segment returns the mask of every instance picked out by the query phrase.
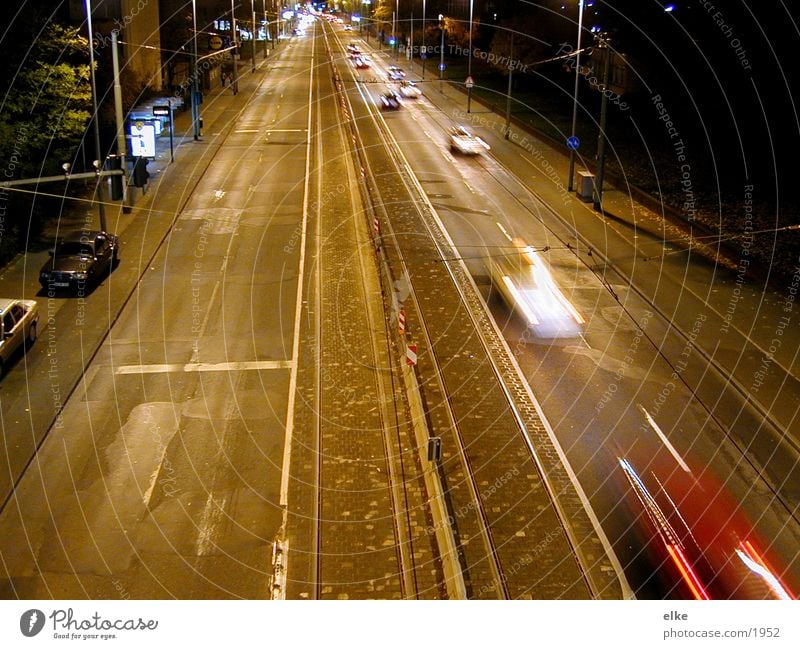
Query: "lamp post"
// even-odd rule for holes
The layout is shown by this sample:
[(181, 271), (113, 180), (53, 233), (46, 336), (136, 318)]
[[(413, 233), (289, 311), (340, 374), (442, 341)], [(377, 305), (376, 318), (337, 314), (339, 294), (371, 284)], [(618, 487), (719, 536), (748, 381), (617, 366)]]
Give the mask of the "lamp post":
[(421, 48), (422, 54), (422, 68), (421, 77), (423, 81), (425, 77), (425, 67), (427, 56), (425, 32), (426, 8), (426, 0), (423, 0), (422, 27), (422, 44)]
[(397, 46), (396, 23), (399, 12), (399, 0), (396, 0), (396, 9), (393, 13), (392, 22), (392, 44), (394, 51), (394, 55), (395, 63), (397, 60)]
[(509, 140), (511, 115), (511, 100), (513, 77), (513, 58), (514, 36), (514, 31), (511, 29), (510, 42), (509, 62), (508, 71), (508, 81), (507, 96), (506, 111), (505, 134), (505, 138)]
[(251, 40), (252, 44), (251, 49), (252, 57), (251, 72), (255, 72), (256, 68), (255, 66), (256, 52), (256, 32), (255, 11), (254, 0), (251, 0), (251, 15), (252, 25)]
[(235, 15), (234, 0), (231, 0), (231, 36), (233, 49), (231, 50), (232, 58), (232, 68), (233, 76), (231, 84), (233, 94), (236, 95), (238, 91), (238, 66), (237, 62), (238, 38)]
[[(580, 59), (583, 13), (583, 0), (578, 0), (579, 8), (577, 43), (576, 60), (573, 108), (571, 136), (575, 137), (576, 133), (577, 117), (578, 97), (580, 70)], [(569, 166), (568, 177), (568, 191), (573, 191), (573, 180), (575, 164), (575, 148), (570, 146)]]
[(441, 14), (439, 14), (440, 29), (441, 35), (440, 58), (439, 70), (440, 86), (440, 92), (443, 92), (443, 79), (445, 66), (444, 61), (444, 47), (445, 27), (444, 16)]
[[(468, 69), (468, 76), (470, 79), (472, 75), (471, 71), (472, 57), (472, 42), (473, 20), (473, 0), (470, 0), (469, 35)], [(471, 83), (467, 88), (467, 113), (470, 113), (471, 103)]]
[(196, 0), (192, 0), (192, 66), (190, 90), (191, 94), (190, 100), (193, 130), (193, 137), (196, 141), (200, 139), (199, 116), (199, 111), (197, 77), (197, 24), (196, 17), (197, 13), (196, 4)]
[(267, 41), (267, 34), (269, 29), (269, 25), (267, 12), (266, 7), (266, 0), (262, 0), (262, 8), (264, 16), (264, 57), (266, 58), (268, 54)]
[[(95, 149), (95, 154), (98, 165), (102, 168), (103, 159), (101, 155), (101, 151), (99, 129), (99, 118), (97, 100), (97, 95), (95, 73), (94, 48), (92, 24), (92, 19), (91, 0), (86, 0), (86, 7), (88, 31), (90, 50), (90, 72), (92, 93)], [(98, 181), (97, 190), (100, 225), (101, 231), (106, 231), (106, 222), (102, 188), (102, 184)]]
[(597, 173), (594, 197), (594, 208), (599, 211), (602, 211), (605, 158), (608, 94), (607, 92), (611, 67), (612, 51), (610, 47), (610, 39), (607, 33), (602, 32), (597, 35), (598, 48), (605, 53), (603, 78), (601, 91), (602, 91), (599, 139), (598, 140), (598, 158)]

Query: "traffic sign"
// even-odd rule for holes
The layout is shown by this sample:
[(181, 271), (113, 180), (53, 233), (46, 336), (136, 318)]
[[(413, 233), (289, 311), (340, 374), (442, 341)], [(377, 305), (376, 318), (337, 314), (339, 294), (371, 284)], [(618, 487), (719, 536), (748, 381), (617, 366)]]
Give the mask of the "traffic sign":
[(406, 317), (403, 309), (400, 309), (398, 313), (398, 333), (403, 336), (406, 332)]
[(444, 63), (440, 63), (439, 66), (438, 65), (440, 71), (444, 71), (446, 68), (446, 64)]
[(218, 50), (222, 48), (224, 42), (222, 37), (218, 35), (210, 35), (208, 41), (208, 45), (210, 50)]
[(407, 365), (411, 366), (415, 366), (417, 363), (417, 344), (411, 344), (407, 346), (406, 355), (406, 361)]
[(423, 59), (427, 59), (427, 53), (424, 51), (423, 50), (420, 54), (420, 58)]
[(170, 116), (170, 105), (154, 105), (152, 111), (154, 116)]
[(580, 141), (578, 137), (573, 135), (569, 137), (566, 141), (567, 147), (574, 150), (578, 149), (580, 145)]
[(468, 76), (465, 81), (465, 86), (469, 89), (473, 88), (475, 84), (473, 78), (470, 76)]

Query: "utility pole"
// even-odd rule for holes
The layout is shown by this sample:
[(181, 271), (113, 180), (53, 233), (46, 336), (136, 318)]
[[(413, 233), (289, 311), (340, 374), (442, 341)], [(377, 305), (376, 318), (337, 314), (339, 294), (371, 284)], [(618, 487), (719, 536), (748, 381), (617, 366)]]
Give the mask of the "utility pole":
[(251, 20), (252, 18), (251, 45), (252, 59), (251, 72), (255, 72), (256, 68), (255, 66), (256, 54), (256, 28), (255, 11), (254, 4), (255, 0), (251, 0)]
[[(117, 155), (120, 160), (122, 169), (126, 170), (127, 145), (125, 136), (120, 75), (118, 44), (118, 34), (116, 29), (111, 31), (112, 43), (112, 59), (114, 83), (114, 93), (116, 132)], [(128, 203), (128, 194), (127, 189), (126, 176), (122, 175), (122, 197), (123, 213), (130, 213), (131, 209)]]
[(231, 35), (232, 45), (234, 48), (232, 51), (232, 72), (233, 76), (231, 84), (233, 93), (235, 96), (238, 92), (238, 64), (237, 59), (238, 41), (235, 14), (234, 0), (231, 0)]
[[(580, 71), (580, 57), (582, 30), (583, 10), (583, 0), (578, 0), (579, 8), (578, 26), (576, 56), (576, 71), (574, 89), (573, 105), (572, 126), (571, 137), (576, 137), (577, 115), (578, 95)], [(570, 146), (568, 181), (568, 191), (572, 192), (574, 184), (573, 176), (574, 178), (575, 158), (576, 152), (574, 147)]]
[(514, 31), (511, 29), (510, 51), (509, 56), (507, 97), (505, 135), (505, 139), (509, 139), (511, 111), (511, 98), (513, 74), (513, 57), (514, 35)]
[(421, 77), (423, 81), (425, 77), (425, 66), (427, 57), (426, 44), (425, 22), (426, 18), (426, 0), (423, 0), (422, 30), (422, 44), (421, 49), (422, 57), (422, 68)]
[(192, 16), (193, 24), (193, 35), (191, 85), (190, 83), (191, 101), (191, 109), (193, 128), (193, 137), (196, 142), (200, 139), (199, 92), (197, 58), (198, 54), (197, 45), (197, 37), (196, 0), (192, 0), (193, 8)]
[[(472, 56), (473, 52), (472, 45), (473, 17), (473, 0), (470, 0), (469, 25), (469, 42), (468, 65), (468, 78), (471, 78), (472, 74)], [(471, 93), (472, 89), (469, 85), (467, 88), (467, 113), (471, 113)]]
[(266, 0), (262, 0), (262, 8), (264, 16), (264, 58), (268, 57), (267, 36), (269, 30), (269, 26), (268, 17), (266, 9)]
[(439, 19), (441, 36), (440, 59), (439, 70), (440, 88), (440, 92), (443, 92), (443, 81), (445, 65), (444, 62), (444, 51), (445, 31), (445, 27), (444, 16), (441, 14), (439, 14)]
[(607, 90), (609, 81), (612, 53), (610, 46), (610, 40), (607, 33), (601, 33), (597, 35), (598, 44), (598, 48), (604, 52), (605, 57), (603, 79), (601, 91), (602, 95), (601, 101), (600, 128), (598, 144), (598, 164), (594, 197), (594, 209), (602, 211), (606, 134), (608, 95)]
[(98, 171), (98, 182), (96, 188), (96, 193), (98, 201), (100, 228), (103, 231), (107, 231), (105, 210), (103, 200), (103, 189), (100, 179), (99, 172), (102, 168), (103, 164), (103, 158), (101, 152), (99, 129), (99, 120), (95, 71), (94, 46), (92, 24), (92, 17), (91, 0), (86, 0), (86, 6), (89, 44), (90, 48), (90, 72), (92, 92), (95, 151), (96, 158), (95, 167)]

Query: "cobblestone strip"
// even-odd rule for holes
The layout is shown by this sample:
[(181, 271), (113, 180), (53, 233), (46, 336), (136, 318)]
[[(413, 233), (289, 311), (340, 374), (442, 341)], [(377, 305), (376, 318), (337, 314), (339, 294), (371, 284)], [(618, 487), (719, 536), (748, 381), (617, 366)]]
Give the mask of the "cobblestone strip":
[[(463, 264), (446, 262), (483, 344), (489, 353), (502, 387), (526, 438), (529, 450), (546, 482), (546, 487), (585, 572), (591, 583), (595, 597), (620, 598), (622, 594), (617, 576), (565, 466), (565, 459), (553, 442), (528, 385), (505, 342), (492, 319), (478, 290)], [(450, 240), (443, 231), (440, 222), (432, 213), (424, 196), (407, 176), (406, 181), (417, 195), (417, 201), (426, 207), (420, 211), (442, 259), (458, 259)]]
[[(369, 133), (370, 127), (364, 123), (366, 154), (381, 198), (392, 221), (399, 251), (408, 266), (425, 324), (433, 341), (433, 349), (420, 349), (420, 369), (429, 379), (439, 372), (447, 394), (436, 394), (435, 380), (424, 382), (433, 427), (445, 433), (445, 421), (436, 422), (438, 409), (447, 401), (456, 417), (488, 517), (511, 597), (621, 597), (615, 574), (530, 394), (471, 280), (461, 266), (445, 267), (441, 259), (454, 257), (449, 243), (430, 212), (425, 197), (415, 190), (414, 182), (396, 162), (387, 158), (379, 133)], [(469, 582), (472, 597), (491, 596), (492, 583), (479, 573), (481, 550), (469, 545), (476, 537), (467, 531), (474, 506), (458, 488), (463, 482), (457, 470), (448, 476), (458, 532), (471, 574)], [(595, 586), (592, 590), (576, 562), (576, 549)], [(531, 445), (520, 431), (520, 421)], [(560, 516), (551, 498), (558, 500)], [(445, 463), (446, 472), (454, 467)]]

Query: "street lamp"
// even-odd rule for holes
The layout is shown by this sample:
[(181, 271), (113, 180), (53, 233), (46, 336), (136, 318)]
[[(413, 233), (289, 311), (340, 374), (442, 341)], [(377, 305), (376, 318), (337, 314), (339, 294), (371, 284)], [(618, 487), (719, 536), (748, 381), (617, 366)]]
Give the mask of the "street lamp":
[[(473, 0), (470, 0), (469, 36), (468, 68), (468, 79), (472, 76), (471, 70), (472, 58), (472, 42), (473, 20)], [(467, 85), (467, 113), (470, 113), (472, 84)]]
[(256, 36), (255, 7), (254, 0), (251, 0), (251, 17), (252, 23), (251, 42), (252, 40), (251, 47), (252, 57), (251, 72), (255, 72), (256, 68), (255, 59), (256, 61)]
[(196, 0), (192, 0), (193, 45), (192, 50), (192, 71), (190, 88), (191, 96), (191, 108), (193, 128), (193, 137), (195, 141), (200, 140), (199, 112), (197, 74), (198, 74), (197, 65), (198, 50), (197, 47), (197, 22), (196, 17), (197, 13), (196, 4)]
[[(422, 28), (422, 45), (421, 49), (422, 55), (422, 73), (421, 75), (423, 81), (425, 77), (425, 65), (427, 57), (426, 43), (425, 32), (426, 8), (426, 0), (423, 0)], [(412, 56), (413, 58), (413, 51)]]
[(238, 38), (235, 15), (235, 9), (234, 4), (235, 0), (231, 0), (231, 36), (233, 49), (231, 50), (232, 58), (233, 77), (231, 83), (233, 95), (236, 95), (238, 91), (238, 66), (237, 62)]
[[(583, 0), (578, 0), (579, 8), (577, 43), (574, 92), (571, 138), (575, 138), (576, 132), (578, 97), (580, 70), (580, 59), (583, 13)], [(575, 157), (576, 147), (571, 145), (570, 149), (568, 179), (568, 191), (573, 191), (573, 180), (575, 164)]]
[[(92, 24), (92, 19), (91, 0), (86, 0), (86, 7), (90, 53), (90, 70), (92, 93), (95, 149), (96, 159), (98, 163), (102, 163), (99, 129), (99, 118), (97, 100), (97, 95), (95, 73), (94, 46)], [(101, 231), (106, 231), (106, 222), (104, 205), (103, 201), (102, 184), (98, 181), (97, 190), (100, 225)]]
[(445, 66), (444, 61), (444, 47), (445, 27), (444, 16), (441, 14), (439, 14), (439, 19), (441, 36), (440, 57), (439, 71), (440, 83), (440, 92), (443, 92), (443, 78)]
[(399, 0), (396, 0), (396, 9), (393, 13), (392, 34), (392, 45), (394, 49), (394, 55), (395, 63), (397, 60), (397, 46), (396, 23), (399, 16)]
[(600, 122), (597, 157), (598, 155), (597, 173), (594, 196), (594, 208), (602, 212), (603, 189), (605, 161), (606, 129), (607, 124), (608, 88), (612, 57), (613, 55), (610, 45), (610, 39), (607, 33), (599, 32), (596, 37), (598, 43), (598, 47), (604, 54), (604, 70), (603, 74)]
[(269, 24), (267, 12), (266, 7), (266, 0), (262, 0), (262, 8), (264, 16), (264, 58), (266, 58), (268, 54), (267, 39), (267, 35), (269, 28)]

